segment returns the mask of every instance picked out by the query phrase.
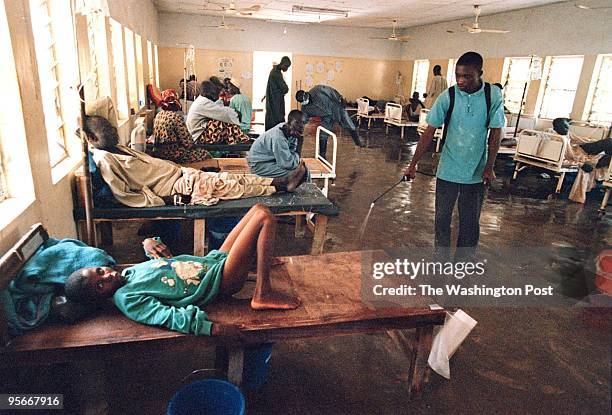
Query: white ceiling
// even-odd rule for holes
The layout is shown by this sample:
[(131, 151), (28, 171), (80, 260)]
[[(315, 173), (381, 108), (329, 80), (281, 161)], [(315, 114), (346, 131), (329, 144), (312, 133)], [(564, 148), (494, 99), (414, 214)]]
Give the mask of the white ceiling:
[[(473, 4), (481, 5), (482, 15), (486, 15), (559, 2), (558, 0), (317, 0), (305, 2), (298, 0), (281, 0), (267, 1), (239, 0), (232, 2), (238, 10), (259, 4), (262, 9), (245, 18), (267, 19), (291, 22), (318, 22), (334, 25), (358, 27), (390, 27), (393, 19), (397, 19), (399, 28), (421, 25), (465, 18), (470, 19), (473, 15)], [(230, 7), (230, 0), (205, 1), (201, 0), (152, 0), (158, 11), (163, 12), (198, 14), (216, 16), (245, 17), (222, 11)], [(349, 18), (292, 13), (292, 5), (299, 5), (313, 7), (348, 11)], [(594, 0), (584, 0), (583, 3)]]

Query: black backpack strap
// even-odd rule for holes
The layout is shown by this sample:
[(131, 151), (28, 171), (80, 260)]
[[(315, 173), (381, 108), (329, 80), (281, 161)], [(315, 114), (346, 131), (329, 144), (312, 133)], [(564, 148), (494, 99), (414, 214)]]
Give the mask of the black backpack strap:
[(487, 116), (486, 119), (486, 128), (488, 129), (490, 124), (490, 120), (491, 100), (491, 84), (489, 83), (485, 83), (484, 87), (484, 91), (486, 103)]
[(449, 107), (447, 111), (445, 116), (443, 133), (441, 138), (440, 149), (440, 153), (441, 151), (446, 139), (448, 128), (451, 118), (454, 107), (455, 97), (455, 87), (451, 86), (448, 90), (449, 96)]

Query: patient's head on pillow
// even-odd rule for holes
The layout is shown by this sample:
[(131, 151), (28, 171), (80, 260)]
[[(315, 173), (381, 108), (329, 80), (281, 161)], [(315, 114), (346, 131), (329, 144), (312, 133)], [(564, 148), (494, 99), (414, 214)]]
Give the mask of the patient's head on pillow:
[(82, 268), (72, 273), (65, 282), (65, 294), (68, 299), (76, 302), (94, 304), (111, 297), (119, 288), (125, 284), (124, 277), (114, 269), (107, 267), (92, 267), (88, 268)]
[(552, 123), (554, 131), (558, 134), (563, 135), (567, 135), (569, 130), (570, 120), (569, 118), (555, 118)]
[(88, 141), (94, 148), (102, 150), (109, 150), (114, 148), (119, 142), (119, 137), (117, 131), (106, 118), (98, 116), (86, 116), (84, 122), (84, 132), (86, 133)]

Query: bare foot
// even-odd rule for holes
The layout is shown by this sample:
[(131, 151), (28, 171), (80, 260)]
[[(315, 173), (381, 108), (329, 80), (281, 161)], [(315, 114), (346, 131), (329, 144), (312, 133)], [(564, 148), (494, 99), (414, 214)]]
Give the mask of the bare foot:
[(279, 310), (288, 310), (295, 309), (299, 306), (301, 302), (299, 298), (294, 297), (275, 291), (270, 291), (263, 295), (254, 295), (251, 301), (251, 307), (256, 310), (266, 310), (270, 309)]
[(296, 171), (292, 177), (290, 177), (287, 186), (287, 191), (289, 192), (293, 192), (299, 185), (306, 172), (306, 169), (304, 161), (302, 159), (299, 166), (296, 170)]

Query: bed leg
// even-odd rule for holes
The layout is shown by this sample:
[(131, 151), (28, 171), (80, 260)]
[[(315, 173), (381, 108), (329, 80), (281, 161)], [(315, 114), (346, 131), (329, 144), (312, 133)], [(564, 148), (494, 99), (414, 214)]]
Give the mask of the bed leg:
[(562, 172), (559, 177), (557, 185), (555, 191), (556, 194), (560, 193), (564, 179), (565, 175), (565, 172)]
[(98, 229), (98, 233), (100, 241), (99, 240), (100, 245), (105, 246), (113, 246), (113, 237), (112, 222), (103, 221), (105, 222), (97, 222)]
[(296, 215), (295, 218), (295, 236), (296, 238), (300, 238), (304, 237), (305, 233), (304, 225), (305, 219), (303, 215)]
[(411, 356), (408, 382), (409, 386), (409, 397), (411, 400), (420, 398), (425, 381), (427, 377), (427, 371), (429, 370), (427, 360), (432, 347), (433, 333), (433, 325), (422, 327), (418, 327), (416, 330), (415, 339), (413, 352)]
[(195, 256), (203, 256), (207, 253), (205, 225), (205, 219), (194, 219), (194, 227), (193, 234), (194, 246), (193, 248)]
[(326, 235), (326, 230), (328, 219), (327, 215), (317, 214), (316, 221), (316, 226), (315, 226), (313, 242), (312, 241), (311, 255), (318, 255), (322, 253)]
[(401, 142), (403, 145), (404, 133), (404, 128), (403, 126), (401, 127), (400, 128), (401, 133), (400, 134)]
[(389, 125), (387, 124), (386, 126), (385, 135), (388, 135)]
[(516, 180), (518, 175), (518, 173), (520, 170), (520, 163), (518, 162), (516, 162), (515, 168), (513, 173), (512, 180)]
[(610, 195), (612, 192), (612, 188), (608, 188), (605, 192), (599, 211), (600, 215), (601, 213), (605, 213), (606, 209), (610, 196)]
[(241, 387), (243, 379), (244, 359), (244, 347), (240, 346), (230, 346), (228, 350), (228, 355), (227, 376), (228, 380), (235, 385)]

